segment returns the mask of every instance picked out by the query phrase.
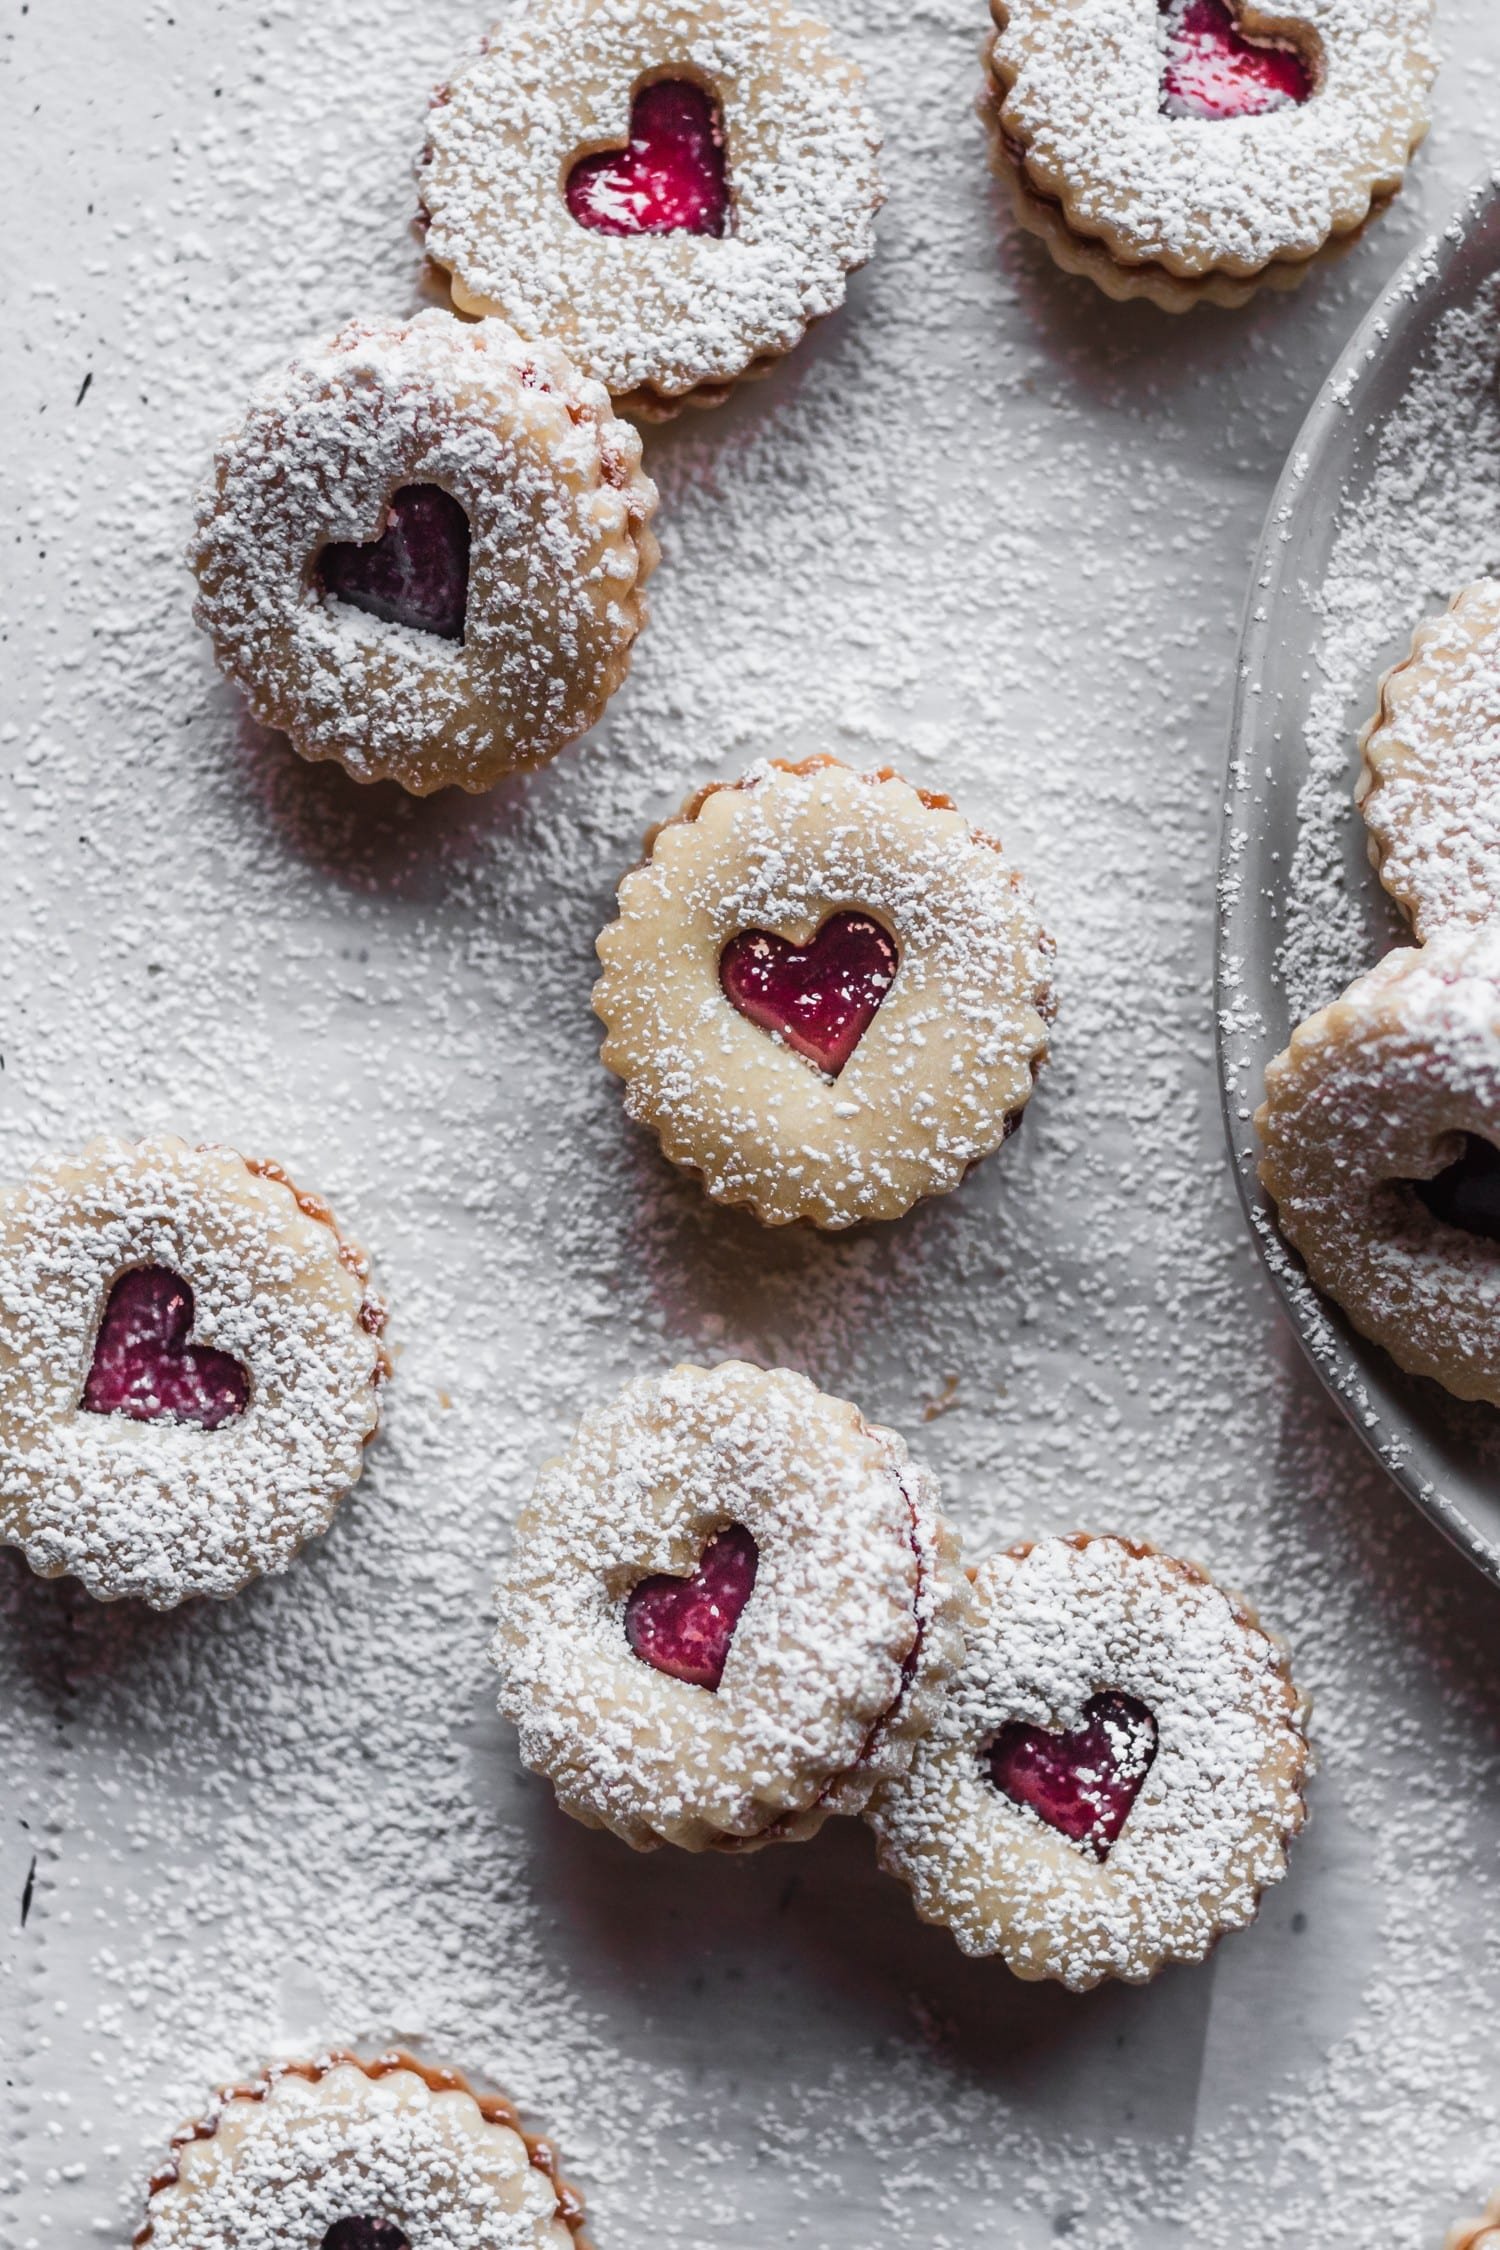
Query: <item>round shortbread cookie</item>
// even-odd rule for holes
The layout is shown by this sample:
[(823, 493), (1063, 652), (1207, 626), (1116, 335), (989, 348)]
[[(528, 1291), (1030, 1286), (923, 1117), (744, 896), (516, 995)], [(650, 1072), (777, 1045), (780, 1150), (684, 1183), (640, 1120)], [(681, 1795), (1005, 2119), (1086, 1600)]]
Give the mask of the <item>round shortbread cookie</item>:
[(554, 343), (525, 343), (501, 322), (466, 323), (432, 309), (407, 322), (354, 321), (262, 384), (201, 494), (191, 561), (200, 585), (194, 616), (212, 639), (219, 666), (244, 689), (259, 723), (284, 730), (303, 758), (338, 761), (360, 783), (390, 778), (417, 796), (451, 785), (479, 792), (513, 770), (538, 766), (595, 723), (628, 670), (632, 645), (645, 620), (643, 588), (659, 553), (649, 526), (657, 492), (641, 471), (640, 437)]
[(284, 1570), (308, 1538), (326, 1529), (340, 1500), (358, 1478), (379, 1418), (378, 1389), (390, 1366), (380, 1339), (385, 1317), (362, 1252), (342, 1240), (325, 1205), (295, 1189), (277, 1167), (165, 1137), (137, 1144), (106, 1139), (40, 1168), (0, 1198), (0, 1541), (17, 1546), (40, 1576), (72, 1575), (101, 1600), (135, 1596), (165, 1610), (193, 1595), (229, 1596), (258, 1574)]
[(1500, 932), (1452, 930), (1419, 949), (1398, 949), (1295, 1031), (1288, 1049), (1267, 1067), (1266, 1098), (1255, 1119), (1264, 1148), (1260, 1175), (1276, 1204), (1281, 1231), (1301, 1256), (1313, 1282), (1339, 1303), (1356, 1329), (1379, 1344), (1408, 1372), (1432, 1377), (1460, 1397), (1500, 1404), (1500, 1203)]
[(669, 1159), (697, 1174), (714, 1200), (750, 1206), (767, 1225), (807, 1219), (826, 1229), (899, 1216), (921, 1198), (945, 1192), (1002, 1143), (1022, 1112), (1047, 1049), (1049, 948), (1025, 888), (996, 843), (972, 829), (948, 799), (918, 790), (888, 771), (863, 775), (828, 758), (796, 766), (761, 762), (738, 783), (708, 788), (647, 839), (648, 858), (619, 885), (619, 916), (597, 940), (603, 968), (593, 1003), (607, 1030), (601, 1058), (624, 1081), (627, 1112), (656, 1132)]
[[(794, 1373), (733, 1362), (638, 1379), (585, 1418), (564, 1457), (547, 1465), (516, 1527), (514, 1553), (500, 1585), (493, 1655), (501, 1676), (500, 1711), (519, 1728), (522, 1759), (552, 1782), (563, 1809), (588, 1826), (609, 1828), (635, 1846), (737, 1849), (810, 1836), (831, 1814), (859, 1812), (880, 1782), (905, 1769), (955, 1660), (966, 1593), (952, 1535), (937, 1513), (935, 1485), (898, 1438)], [(731, 1561), (738, 1540), (746, 1565), (729, 1587), (713, 1560)]]
[(1246, 1608), (1193, 1568), (1137, 1542), (1083, 1534), (1041, 1541), (989, 1559), (976, 1570), (965, 1657), (907, 1775), (884, 1788), (868, 1812), (884, 1866), (910, 1886), (919, 1915), (947, 1927), (967, 1954), (999, 1954), (1017, 1975), (1086, 1989), (1109, 1977), (1143, 1983), (1169, 1960), (1201, 1960), (1221, 1933), (1253, 1920), (1263, 1889), (1284, 1874), (1289, 1841), (1301, 1825), (1308, 1754), (1300, 1706), (1283, 1657)]

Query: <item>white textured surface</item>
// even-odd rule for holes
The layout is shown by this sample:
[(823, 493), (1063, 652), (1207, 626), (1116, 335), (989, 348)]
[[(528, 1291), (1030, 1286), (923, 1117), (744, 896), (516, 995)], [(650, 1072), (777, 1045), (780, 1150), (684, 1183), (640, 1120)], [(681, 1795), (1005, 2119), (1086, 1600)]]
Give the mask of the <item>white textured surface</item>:
[[(982, 9), (869, 0), (837, 11), (887, 124), (891, 194), (876, 262), (786, 372), (648, 442), (667, 553), (635, 672), (598, 734), (548, 772), (472, 805), (366, 798), (245, 727), (192, 629), (181, 552), (195, 477), (253, 375), (307, 331), (416, 299), (408, 174), (426, 93), (480, 25), (460, 0), (160, 8), (108, 1), (6, 18), (8, 234), (4, 363), (16, 521), (6, 529), (3, 1165), (101, 1128), (179, 1125), (277, 1155), (319, 1188), (376, 1257), (405, 1349), (371, 1474), (314, 1557), (229, 1607), (160, 1619), (101, 1609), (0, 1557), (0, 2034), (6, 2247), (122, 2240), (154, 2152), (210, 2085), (281, 2050), (402, 2038), (509, 2086), (591, 2196), (600, 2250), (676, 2245), (1191, 2250), (1424, 2250), (1499, 2174), (1494, 1599), (1384, 1485), (1296, 1361), (1242, 1233), (1215, 1117), (1209, 989), (1213, 851), (1237, 612), (1266, 494), (1322, 371), (1384, 274), (1491, 154), (1500, 44), (1490, 0), (1447, 5), (1437, 131), (1406, 199), (1336, 273), (1241, 316), (1125, 314), (1053, 275), (1001, 220), (972, 110)], [(1082, 2001), (1021, 1987), (918, 1925), (857, 1827), (729, 1867), (627, 1850), (562, 1822), (491, 1711), (485, 1590), (516, 1496), (586, 1403), (644, 1365), (735, 1350), (800, 1366), (914, 1440), (972, 1545), (1079, 1524), (1124, 1528), (1198, 1556), (1292, 1637), (1324, 1756), (1309, 1833), (1261, 1921), (1201, 1968)], [(864, 1240), (781, 1239), (708, 1209), (629, 1129), (594, 1051), (592, 939), (647, 821), (756, 754), (831, 748), (948, 788), (1026, 867), (1060, 947), (1056, 1057), (1018, 1140), (956, 1195)], [(35, 1851), (36, 1899), (23, 1935), (15, 1911)]]

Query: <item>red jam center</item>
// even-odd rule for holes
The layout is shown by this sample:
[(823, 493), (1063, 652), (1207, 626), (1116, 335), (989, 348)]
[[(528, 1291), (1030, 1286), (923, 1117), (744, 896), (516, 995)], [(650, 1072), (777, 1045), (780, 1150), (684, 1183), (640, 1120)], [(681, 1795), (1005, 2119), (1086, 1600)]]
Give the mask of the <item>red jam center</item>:
[(1241, 32), (1225, 0), (1160, 0), (1161, 12), (1166, 18), (1166, 57), (1161, 90), (1161, 113), (1167, 117), (1221, 120), (1261, 115), (1278, 108), (1306, 103), (1314, 91), (1312, 74), (1303, 56), (1290, 46), (1252, 41)]
[(188, 1344), (195, 1313), (191, 1287), (169, 1268), (148, 1266), (129, 1270), (117, 1280), (109, 1296), (80, 1405), (85, 1412), (149, 1421), (191, 1422), (211, 1431), (244, 1412), (250, 1391), (247, 1370), (227, 1352)]
[(1500, 1242), (1500, 1151), (1480, 1136), (1464, 1135), (1462, 1156), (1433, 1179), (1412, 1182), (1417, 1197), (1438, 1221), (1491, 1242)]
[(1157, 1752), (1157, 1727), (1151, 1711), (1137, 1699), (1112, 1691), (1094, 1695), (1084, 1707), (1082, 1727), (1071, 1732), (1056, 1732), (1019, 1722), (1005, 1724), (984, 1755), (990, 1778), (1003, 1794), (1073, 1840), (1087, 1844), (1102, 1862), (1120, 1834)]
[(780, 1035), (787, 1044), (834, 1078), (844, 1069), (893, 984), (900, 960), (891, 935), (869, 915), (844, 911), (829, 918), (807, 946), (799, 948), (773, 933), (755, 929), (740, 933), (724, 948), (720, 961), (720, 983), (732, 1006), (762, 1028)]
[(380, 537), (370, 542), (331, 542), (318, 555), (318, 573), (324, 588), (342, 602), (371, 615), (455, 641), (463, 640), (469, 575), (470, 524), (463, 506), (440, 486), (414, 483), (395, 492), (388, 505), (386, 525)]
[(589, 229), (612, 235), (661, 234), (677, 231), (722, 238), (728, 225), (729, 199), (722, 131), (716, 102), (702, 87), (692, 81), (665, 79), (640, 89), (633, 100), (629, 146), (582, 158), (567, 179), (566, 198), (573, 219)]
[(366, 2216), (354, 2216), (341, 2219), (328, 2228), (322, 2239), (320, 2250), (411, 2250), (409, 2239), (399, 2226), (387, 2221)]
[(685, 1579), (662, 1574), (646, 1578), (632, 1590), (625, 1608), (625, 1632), (633, 1653), (654, 1668), (714, 1692), (718, 1689), (736, 1627), (753, 1590), (758, 1568), (758, 1548), (750, 1531), (735, 1524), (717, 1535), (706, 1547), (694, 1575)]

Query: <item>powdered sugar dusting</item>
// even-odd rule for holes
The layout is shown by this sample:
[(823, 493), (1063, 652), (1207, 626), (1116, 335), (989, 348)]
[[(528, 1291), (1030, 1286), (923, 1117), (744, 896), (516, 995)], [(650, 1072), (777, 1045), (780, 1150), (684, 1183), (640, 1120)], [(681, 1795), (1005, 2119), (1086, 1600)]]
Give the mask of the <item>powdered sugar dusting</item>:
[[(893, 183), (877, 258), (776, 379), (647, 441), (670, 551), (632, 674), (596, 735), (540, 774), (473, 803), (353, 790), (247, 724), (189, 619), (190, 485), (261, 370), (363, 309), (419, 303), (409, 167), (429, 90), (481, 27), (470, 0), (184, 11), (147, 1), (89, 41), (37, 6), (12, 23), (10, 175), (18, 278), (3, 341), (19, 451), (4, 730), (6, 998), (0, 1125), (4, 1177), (91, 1127), (173, 1127), (280, 1154), (378, 1254), (400, 1356), (379, 1445), (335, 1523), (286, 1576), (164, 1618), (97, 1606), (0, 1555), (0, 2043), (21, 2082), (0, 2124), (1, 2236), (35, 2245), (128, 2237), (171, 2131), (218, 2085), (281, 2055), (402, 2040), (512, 2092), (580, 2177), (599, 2245), (960, 2250), (1242, 2250), (1249, 2212), (1270, 2250), (1427, 2250), (1495, 2185), (1496, 1668), (1491, 1600), (1378, 1476), (1293, 1359), (1226, 1179), (1206, 1037), (1213, 856), (1236, 621), (1267, 495), (1313, 389), (1380, 279), (1487, 155), (1495, 88), (1489, 0), (1446, 5), (1442, 128), (1392, 213), (1316, 290), (1176, 331), (1098, 301), (1016, 240), (984, 171), (972, 0), (829, 2), (838, 45), (868, 65)], [(1199, 1968), (1086, 2000), (1021, 1984), (919, 1924), (856, 1822), (745, 1860), (633, 1853), (562, 1818), (492, 1708), (489, 1591), (512, 1514), (589, 1405), (643, 1370), (735, 1352), (802, 1370), (910, 1438), (975, 1552), (1089, 1521), (1145, 1533), (1265, 1602), (1316, 1698), (1323, 1763), (1312, 1826), (1257, 1923)], [(753, 758), (828, 751), (948, 790), (1030, 873), (1058, 940), (1059, 1024), (1044, 1094), (1002, 1159), (899, 1225), (823, 1240), (715, 1211), (629, 1128), (597, 1053), (592, 945), (647, 822)], [(1360, 695), (1472, 568), (1395, 617)], [(1344, 820), (1364, 708), (1341, 733)]]

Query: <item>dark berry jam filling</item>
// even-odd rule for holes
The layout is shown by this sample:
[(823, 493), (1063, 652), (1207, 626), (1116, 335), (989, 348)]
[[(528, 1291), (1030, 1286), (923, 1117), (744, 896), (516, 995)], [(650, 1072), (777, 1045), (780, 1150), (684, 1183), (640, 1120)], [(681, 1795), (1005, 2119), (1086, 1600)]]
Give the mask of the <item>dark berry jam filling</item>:
[(1434, 1178), (1411, 1183), (1415, 1193), (1436, 1220), (1491, 1242), (1500, 1242), (1500, 1150), (1482, 1137), (1464, 1134), (1462, 1155)]
[(1056, 1732), (1019, 1722), (1006, 1723), (983, 1756), (995, 1788), (1071, 1839), (1087, 1845), (1102, 1862), (1118, 1838), (1157, 1752), (1157, 1725), (1149, 1708), (1134, 1698), (1112, 1691), (1094, 1695), (1083, 1708), (1083, 1726), (1071, 1732)]
[(389, 501), (384, 532), (372, 542), (331, 542), (318, 557), (318, 575), (326, 591), (342, 602), (376, 617), (454, 641), (463, 640), (469, 575), (470, 527), (467, 511), (445, 489), (426, 483), (398, 488)]
[(1288, 45), (1250, 40), (1241, 32), (1225, 0), (1159, 0), (1166, 23), (1165, 62), (1161, 85), (1161, 114), (1171, 118), (1224, 120), (1262, 115), (1279, 108), (1307, 103), (1315, 90), (1312, 72), (1301, 54)]
[(629, 146), (584, 157), (572, 167), (566, 186), (566, 199), (573, 218), (588, 229), (612, 235), (686, 233), (722, 237), (726, 232), (730, 204), (721, 124), (717, 104), (704, 88), (690, 80), (662, 79), (641, 88), (633, 99)]
[(249, 1393), (248, 1371), (226, 1351), (188, 1344), (194, 1317), (193, 1291), (181, 1277), (165, 1267), (147, 1266), (129, 1270), (116, 1281), (108, 1298), (81, 1404), (83, 1412), (192, 1423), (212, 1431), (245, 1411)]
[(874, 918), (855, 911), (830, 916), (807, 946), (798, 948), (773, 933), (757, 929), (740, 933), (725, 946), (720, 959), (720, 984), (733, 1007), (761, 1027), (782, 1037), (788, 1045), (835, 1078), (844, 1068), (893, 985), (900, 960), (894, 939)]
[(645, 1579), (632, 1590), (625, 1609), (625, 1635), (634, 1654), (661, 1672), (713, 1691), (718, 1689), (736, 1627), (753, 1590), (758, 1568), (758, 1548), (750, 1531), (735, 1524), (719, 1534), (706, 1546), (696, 1571), (688, 1579), (659, 1574)]
[(411, 2250), (410, 2240), (400, 2227), (388, 2221), (361, 2215), (342, 2218), (329, 2227), (321, 2241), (320, 2250)]

